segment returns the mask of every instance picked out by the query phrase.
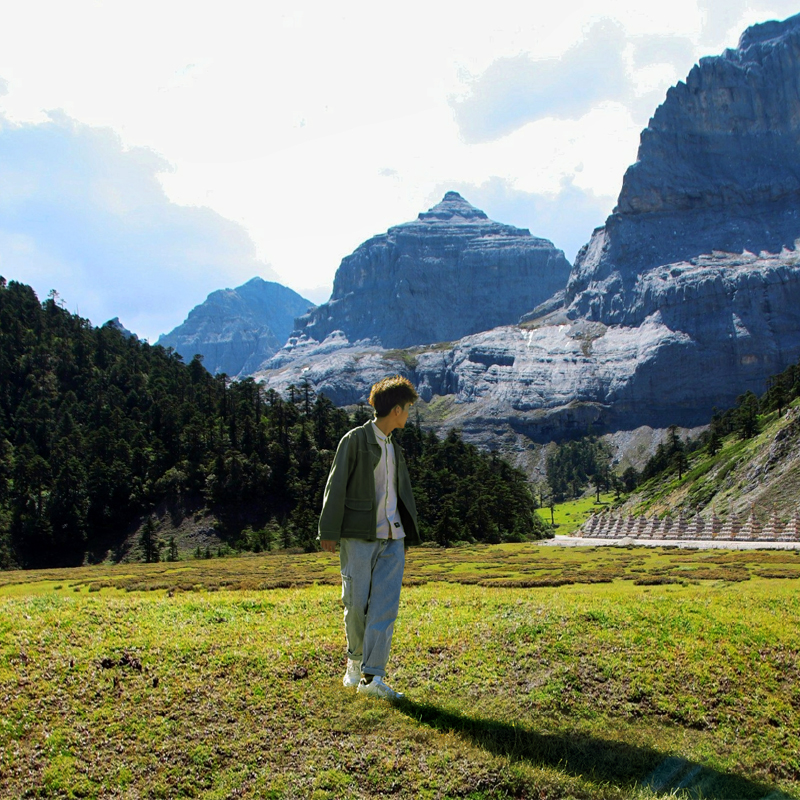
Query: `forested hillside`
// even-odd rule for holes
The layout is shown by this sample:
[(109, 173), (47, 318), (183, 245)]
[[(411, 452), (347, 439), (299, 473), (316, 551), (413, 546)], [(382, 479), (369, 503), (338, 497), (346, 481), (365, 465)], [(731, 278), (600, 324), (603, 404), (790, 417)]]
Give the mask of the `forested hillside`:
[(799, 508), (800, 496), (800, 364), (793, 364), (768, 381), (768, 389), (759, 397), (749, 391), (738, 397), (736, 405), (727, 410), (714, 413), (706, 430), (698, 438), (682, 441), (671, 428), (665, 441), (636, 478), (636, 488), (625, 500), (624, 508), (634, 514), (697, 513), (708, 515), (712, 512), (724, 518), (733, 513), (746, 516), (751, 514), (763, 525), (774, 512), (785, 522)]
[[(369, 418), (368, 409), (360, 406), (351, 417), (305, 386), (291, 388), (284, 398), (250, 380), (232, 382), (223, 375), (212, 376), (197, 357), (186, 365), (177, 353), (128, 337), (111, 325), (97, 328), (61, 307), (55, 294), (41, 304), (30, 286), (0, 279), (0, 567), (75, 564), (102, 557), (133, 528), (143, 526), (158, 505), (202, 502), (227, 521), (219, 534), (234, 547), (287, 546), (315, 547), (316, 523), (328, 470), (339, 438), (348, 428)], [(447, 543), (462, 539), (497, 541), (545, 535), (523, 475), (498, 459), (478, 451), (453, 434), (443, 441), (411, 425), (401, 436), (418, 499), (423, 536)], [(260, 529), (275, 532), (273, 539), (251, 535)], [(157, 559), (159, 548), (147, 547), (145, 555)]]
[(714, 411), (707, 427), (695, 438), (682, 439), (675, 425), (668, 428), (664, 439), (640, 471), (630, 466), (622, 472), (613, 470), (610, 449), (594, 435), (553, 445), (547, 457), (547, 497), (554, 503), (596, 493), (614, 491), (616, 505), (635, 515), (677, 513), (710, 515), (753, 514), (762, 525), (775, 512), (785, 522), (799, 508), (800, 496), (800, 362), (769, 378), (767, 389), (760, 397), (749, 391), (739, 396), (732, 408)]

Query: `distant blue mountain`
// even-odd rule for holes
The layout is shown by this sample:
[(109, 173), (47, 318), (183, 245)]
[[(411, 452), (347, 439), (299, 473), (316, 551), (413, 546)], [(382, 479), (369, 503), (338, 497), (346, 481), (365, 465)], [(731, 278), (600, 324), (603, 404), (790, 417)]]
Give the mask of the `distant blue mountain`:
[(127, 338), (138, 338), (134, 333), (129, 330), (123, 325), (118, 317), (114, 317), (113, 319), (107, 321), (103, 327), (107, 326), (117, 330), (121, 333)]
[(157, 344), (175, 349), (187, 362), (197, 354), (203, 355), (205, 367), (212, 373), (225, 373), (233, 377), (251, 374), (286, 342), (294, 327), (294, 319), (315, 307), (313, 303), (283, 285), (256, 277), (236, 288), (219, 290), (210, 294), (204, 302), (192, 309), (184, 323), (159, 338)]

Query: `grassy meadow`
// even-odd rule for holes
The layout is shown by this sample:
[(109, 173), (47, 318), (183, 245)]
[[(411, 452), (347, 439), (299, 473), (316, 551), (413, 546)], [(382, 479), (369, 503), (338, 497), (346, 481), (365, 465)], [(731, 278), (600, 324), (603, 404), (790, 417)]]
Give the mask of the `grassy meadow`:
[(341, 686), (344, 653), (337, 557), (324, 554), (268, 554), (234, 558), (0, 574), (0, 797), (7, 798), (430, 798), (648, 798), (666, 796), (725, 798), (800, 797), (800, 557), (789, 551), (704, 551), (610, 547), (583, 549), (524, 544), (411, 550), (388, 681), (408, 695), (397, 707), (359, 696)]
[(603, 510), (614, 501), (613, 492), (600, 495), (600, 502), (596, 504), (594, 495), (588, 496), (554, 505), (552, 510), (548, 507), (541, 507), (536, 509), (536, 513), (548, 524), (553, 523), (555, 527), (555, 532), (560, 535), (569, 535), (577, 531), (590, 516)]

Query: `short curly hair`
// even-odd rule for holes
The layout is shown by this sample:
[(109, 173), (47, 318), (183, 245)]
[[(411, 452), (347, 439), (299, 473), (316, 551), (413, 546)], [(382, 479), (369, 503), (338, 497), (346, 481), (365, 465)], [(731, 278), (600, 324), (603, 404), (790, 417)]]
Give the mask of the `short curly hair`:
[(418, 399), (418, 395), (412, 383), (406, 378), (399, 375), (387, 377), (372, 386), (368, 402), (375, 409), (376, 417), (381, 418), (387, 416), (397, 404), (403, 406), (407, 403), (414, 402)]

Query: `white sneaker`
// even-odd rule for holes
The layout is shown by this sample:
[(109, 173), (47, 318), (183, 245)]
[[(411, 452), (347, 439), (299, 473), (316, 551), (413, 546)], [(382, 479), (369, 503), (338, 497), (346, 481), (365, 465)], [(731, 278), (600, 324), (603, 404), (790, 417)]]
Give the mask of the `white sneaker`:
[(343, 685), (348, 688), (358, 687), (361, 677), (361, 661), (354, 661), (348, 658), (346, 672), (343, 678)]
[(404, 699), (404, 694), (396, 691), (383, 682), (382, 677), (375, 675), (371, 682), (367, 683), (362, 678), (357, 687), (357, 693), (368, 696), (377, 697), (391, 701), (396, 701)]

